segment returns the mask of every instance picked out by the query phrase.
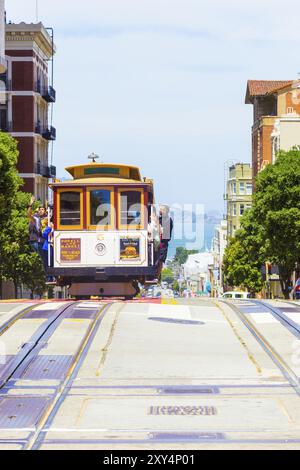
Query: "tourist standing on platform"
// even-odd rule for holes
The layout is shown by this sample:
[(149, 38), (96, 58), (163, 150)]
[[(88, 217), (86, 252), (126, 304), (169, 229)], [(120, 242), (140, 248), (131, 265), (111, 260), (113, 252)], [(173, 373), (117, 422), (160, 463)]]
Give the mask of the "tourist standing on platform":
[(158, 271), (160, 276), (163, 266), (166, 261), (168, 253), (169, 242), (171, 241), (172, 237), (173, 227), (174, 225), (173, 220), (170, 215), (170, 211), (168, 206), (162, 205), (164, 206), (160, 206), (160, 212), (159, 221), (161, 228), (161, 239), (160, 250), (159, 267)]
[(44, 240), (42, 236), (43, 226), (44, 228), (48, 217), (46, 208), (43, 206), (38, 207), (37, 211), (33, 213), (33, 205), (35, 201), (35, 197), (33, 195), (31, 198), (30, 204), (28, 208), (29, 230), (29, 242), (33, 250), (40, 255), (43, 260), (43, 250)]

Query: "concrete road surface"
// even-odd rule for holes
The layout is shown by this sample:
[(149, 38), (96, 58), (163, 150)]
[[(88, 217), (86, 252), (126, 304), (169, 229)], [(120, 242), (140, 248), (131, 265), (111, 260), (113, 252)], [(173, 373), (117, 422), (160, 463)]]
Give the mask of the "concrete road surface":
[[(32, 360), (23, 361), (2, 388), (0, 403), (0, 448), (79, 449), (186, 449), (300, 449), (300, 391), (299, 387), (300, 359), (298, 362), (300, 328), (300, 309), (296, 303), (277, 302), (263, 303), (248, 301), (227, 303), (210, 300), (172, 300), (124, 303), (81, 302), (71, 306), (72, 313), (45, 328), (50, 317), (65, 308), (63, 303), (31, 304), (0, 304), (0, 327), (27, 307), (33, 309), (28, 317), (18, 319), (3, 332), (0, 338), (3, 350), (11, 358), (21, 358), (22, 344), (31, 344), (33, 336), (41, 332), (39, 342), (31, 350)], [(56, 371), (49, 375), (47, 367), (30, 372), (34, 362), (44, 364), (44, 360), (57, 361)], [(25, 414), (21, 420), (17, 412), (11, 411), (18, 402)], [(36, 401), (36, 409), (26, 408), (26, 398)], [(29, 421), (26, 414), (35, 413), (37, 419)], [(8, 371), (2, 365), (1, 373), (4, 378)], [(9, 420), (8, 413), (16, 417)]]

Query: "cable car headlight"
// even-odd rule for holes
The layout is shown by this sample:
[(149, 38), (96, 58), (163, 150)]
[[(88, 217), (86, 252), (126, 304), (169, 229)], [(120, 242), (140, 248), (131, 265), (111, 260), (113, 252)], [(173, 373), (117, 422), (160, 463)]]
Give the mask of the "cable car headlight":
[(102, 256), (105, 255), (107, 250), (105, 244), (101, 243), (98, 243), (95, 248), (95, 251), (98, 256)]

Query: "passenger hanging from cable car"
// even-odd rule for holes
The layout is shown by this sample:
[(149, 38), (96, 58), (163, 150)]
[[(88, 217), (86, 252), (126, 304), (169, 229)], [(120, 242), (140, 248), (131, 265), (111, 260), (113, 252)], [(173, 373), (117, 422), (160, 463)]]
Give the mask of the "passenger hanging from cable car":
[(31, 248), (43, 258), (43, 247), (44, 241), (42, 237), (42, 231), (45, 226), (47, 219), (47, 211), (45, 207), (41, 205), (33, 214), (33, 205), (35, 202), (35, 197), (32, 195), (28, 209), (29, 231), (29, 241)]
[[(157, 265), (159, 261), (160, 255), (160, 247), (162, 232), (162, 227), (161, 227), (155, 206), (152, 206), (151, 209), (149, 217), (148, 230), (148, 234), (151, 244), (152, 242), (153, 248), (153, 256), (152, 263), (153, 265)], [(149, 259), (151, 259), (151, 257), (149, 254)]]
[[(51, 218), (49, 223), (47, 225), (42, 234), (43, 240), (44, 238), (43, 251), (43, 256), (42, 258), (46, 274), (49, 267), (53, 267), (54, 263), (53, 242), (53, 233), (54, 229), (53, 218)], [(51, 276), (47, 276), (47, 282), (53, 282), (54, 280), (55, 279)]]
[(158, 272), (159, 278), (161, 273), (163, 266), (167, 259), (168, 254), (168, 250), (169, 244), (172, 238), (173, 227), (174, 225), (173, 220), (170, 215), (170, 210), (168, 206), (162, 205), (160, 208), (159, 222), (161, 227), (161, 233), (160, 254)]

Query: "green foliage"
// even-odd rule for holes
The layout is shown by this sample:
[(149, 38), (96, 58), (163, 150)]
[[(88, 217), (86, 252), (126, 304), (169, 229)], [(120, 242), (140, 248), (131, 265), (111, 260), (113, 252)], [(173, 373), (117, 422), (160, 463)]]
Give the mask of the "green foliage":
[(3, 280), (12, 280), (15, 286), (15, 292), (17, 296), (17, 287), (23, 284), (30, 289), (32, 293), (42, 293), (45, 286), (45, 276), (40, 258), (34, 253), (32, 253), (29, 245), (27, 208), (32, 195), (18, 191), (23, 181), (19, 178), (16, 166), (18, 158), (17, 142), (12, 137), (5, 133), (0, 133), (0, 291)]
[(165, 270), (164, 268), (161, 274), (161, 281), (163, 282), (167, 282), (169, 284), (173, 283), (174, 279), (174, 275), (171, 269), (167, 268)]
[(185, 264), (187, 260), (189, 255), (198, 253), (198, 251), (196, 250), (187, 250), (186, 248), (182, 247), (177, 247), (176, 252), (174, 259), (174, 262), (180, 264), (178, 265), (182, 265)]
[(45, 275), (40, 257), (36, 253), (32, 253), (28, 240), (28, 224), (27, 209), (30, 199), (30, 194), (18, 192), (16, 198), (15, 207), (12, 211), (12, 216), (9, 225), (6, 230), (6, 241), (3, 247), (3, 254), (2, 263), (4, 270), (4, 279), (13, 281), (17, 294), (17, 286), (23, 284), (30, 289), (32, 293), (36, 293), (40, 294), (45, 288)]
[(282, 290), (287, 299), (289, 296), (289, 290), (292, 285), (291, 277), (296, 264), (300, 259), (300, 151), (297, 147), (287, 152), (281, 151), (278, 155), (275, 164), (269, 166), (257, 176), (257, 191), (254, 196), (253, 214), (263, 231), (266, 256), (266, 260), (278, 265), (281, 282)]
[(178, 280), (174, 280), (172, 287), (174, 291), (179, 292), (180, 290), (180, 286)]
[(10, 220), (12, 211), (15, 205), (15, 201), (16, 195), (23, 181), (19, 177), (16, 168), (19, 153), (17, 149), (17, 142), (8, 134), (0, 132), (0, 226), (2, 231)]
[(278, 155), (275, 164), (267, 166), (257, 177), (256, 188), (253, 198), (253, 207), (243, 215), (241, 230), (237, 231), (234, 238), (230, 242), (225, 252), (224, 263), (224, 281), (233, 286), (247, 287), (250, 291), (259, 291), (261, 285), (260, 268), (267, 261), (277, 265), (279, 269), (282, 291), (285, 297), (289, 299), (289, 291), (292, 285), (292, 274), (295, 269), (296, 263), (300, 261), (300, 151), (297, 147), (287, 152), (281, 151)]
[(12, 212), (15, 206), (17, 192), (20, 186), (21, 182), (16, 169), (16, 165), (18, 157), (17, 145), (15, 140), (5, 133), (0, 132), (0, 261), (0, 284), (3, 277), (3, 252), (5, 243), (8, 241), (7, 230), (12, 216)]
[(263, 251), (261, 245), (262, 240), (260, 236), (259, 228), (255, 222), (251, 219), (251, 211), (247, 211), (243, 217), (241, 230), (237, 231), (235, 237), (231, 239), (225, 251), (223, 264), (224, 276), (224, 282), (230, 286), (238, 287), (245, 289), (254, 294), (262, 289), (262, 283), (261, 268), (263, 257)]

